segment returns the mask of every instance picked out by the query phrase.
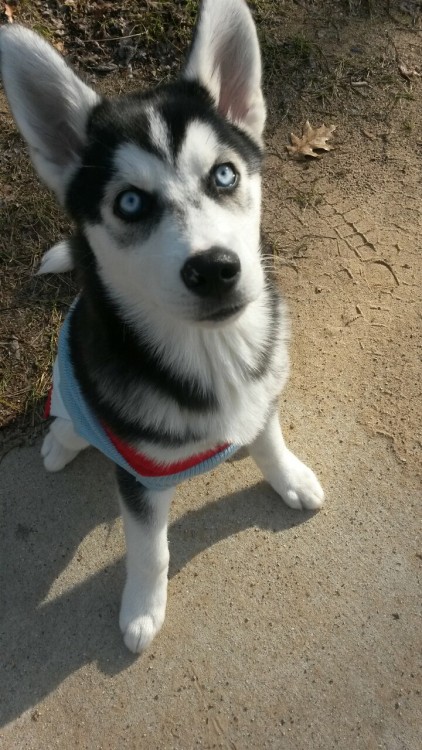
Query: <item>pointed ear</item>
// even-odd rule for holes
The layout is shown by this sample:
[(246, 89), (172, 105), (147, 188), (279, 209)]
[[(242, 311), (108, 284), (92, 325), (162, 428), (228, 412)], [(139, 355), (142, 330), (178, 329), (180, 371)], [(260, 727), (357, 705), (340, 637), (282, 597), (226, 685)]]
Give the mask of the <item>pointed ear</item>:
[(200, 14), (184, 74), (184, 78), (199, 80), (212, 95), (221, 114), (248, 131), (257, 141), (261, 142), (266, 112), (261, 86), (261, 57), (255, 25), (245, 0), (203, 0), (200, 9)]
[(4, 87), (15, 121), (28, 144), (33, 163), (41, 178), (57, 195), (63, 203), (70, 177), (79, 164), (86, 137), (86, 127), (89, 113), (99, 100), (98, 95), (77, 77), (53, 48), (34, 32), (17, 25), (8, 25), (0, 30), (0, 69)]

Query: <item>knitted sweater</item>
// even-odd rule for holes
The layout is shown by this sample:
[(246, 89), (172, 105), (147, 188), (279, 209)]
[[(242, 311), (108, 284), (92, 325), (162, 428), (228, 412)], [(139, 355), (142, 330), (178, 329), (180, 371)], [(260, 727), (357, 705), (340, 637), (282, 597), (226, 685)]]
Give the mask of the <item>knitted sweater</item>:
[(175, 485), (186, 479), (206, 472), (223, 462), (237, 450), (237, 446), (230, 444), (219, 446), (204, 453), (198, 454), (170, 464), (163, 464), (140, 452), (114, 434), (107, 425), (97, 418), (87, 403), (75, 376), (70, 357), (69, 344), (69, 331), (71, 317), (77, 301), (70, 310), (64, 322), (59, 337), (58, 352), (53, 371), (53, 382), (46, 407), (46, 416), (53, 416), (71, 420), (76, 433), (133, 476), (147, 489), (162, 490)]

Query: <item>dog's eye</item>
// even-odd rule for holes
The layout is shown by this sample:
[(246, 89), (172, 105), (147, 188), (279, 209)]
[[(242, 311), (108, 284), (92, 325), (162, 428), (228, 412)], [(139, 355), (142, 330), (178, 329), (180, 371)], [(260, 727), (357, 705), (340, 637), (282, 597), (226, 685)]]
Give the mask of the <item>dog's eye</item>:
[(114, 205), (114, 212), (117, 216), (125, 221), (138, 221), (146, 217), (151, 210), (153, 199), (151, 195), (143, 191), (134, 188), (122, 192), (116, 197)]
[(214, 182), (217, 188), (224, 189), (229, 189), (234, 187), (237, 183), (238, 179), (238, 175), (233, 166), (229, 163), (225, 163), (216, 166), (213, 170), (213, 176)]

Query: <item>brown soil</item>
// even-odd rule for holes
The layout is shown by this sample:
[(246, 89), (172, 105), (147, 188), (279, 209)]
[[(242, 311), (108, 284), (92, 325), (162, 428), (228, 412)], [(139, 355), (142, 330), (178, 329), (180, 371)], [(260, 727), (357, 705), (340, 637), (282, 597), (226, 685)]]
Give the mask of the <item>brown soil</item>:
[[(294, 323), (294, 349), (293, 377), (302, 387), (305, 400), (319, 412), (340, 412), (346, 400), (355, 403), (356, 421), (366, 427), (369, 435), (384, 435), (399, 462), (419, 467), (421, 451), (421, 373), (420, 304), (421, 264), (418, 260), (422, 204), (420, 118), (422, 93), (420, 77), (402, 78), (398, 65), (417, 72), (422, 50), (422, 33), (417, 25), (409, 28), (403, 17), (391, 13), (367, 18), (339, 13), (327, 24), (323, 3), (313, 3), (313, 14), (304, 5), (289, 15), (288, 34), (299, 34), (320, 48), (328, 71), (321, 81), (311, 75), (295, 108), (295, 120), (276, 106), (271, 107), (265, 198), (264, 227), (268, 230), (275, 247), (281, 285), (290, 302)], [(288, 158), (284, 149), (288, 132), (309, 117), (313, 124), (336, 124), (336, 149), (317, 160), (298, 162)], [(283, 88), (273, 85), (270, 102), (283, 97)], [(317, 378), (309, 378), (309, 369), (319, 374)]]
[[(398, 66), (417, 71), (422, 49), (420, 3), (344, 2), (257, 0), (254, 4), (262, 44), (269, 111), (267, 164), (264, 182), (264, 226), (273, 244), (281, 286), (290, 304), (294, 324), (293, 377), (302, 384), (304, 399), (322, 412), (340, 410), (345, 400), (354, 401), (357, 421), (371, 434), (384, 435), (399, 461), (416, 463), (420, 445), (420, 295), (421, 267), (417, 260), (421, 194), (420, 173), (422, 150), (419, 121), (422, 95), (422, 82), (418, 75), (403, 75)], [(6, 446), (16, 444), (24, 429), (41, 427), (41, 405), (48, 386), (56, 335), (63, 313), (74, 293), (71, 278), (33, 278), (41, 253), (70, 230), (53, 201), (33, 177), (25, 152), (0, 92), (1, 131), (0, 136), (0, 257), (3, 269), (0, 281), (0, 343), (1, 349), (0, 424), (7, 427)], [(108, 93), (160, 80), (171, 74), (181, 61), (196, 3), (145, 2), (25, 3), (15, 6), (15, 16), (45, 34), (97, 88)], [(320, 158), (301, 162), (288, 157), (285, 149), (290, 131), (299, 132), (306, 118), (314, 124), (335, 124), (334, 150)], [(316, 371), (315, 388), (310, 388), (308, 370)]]

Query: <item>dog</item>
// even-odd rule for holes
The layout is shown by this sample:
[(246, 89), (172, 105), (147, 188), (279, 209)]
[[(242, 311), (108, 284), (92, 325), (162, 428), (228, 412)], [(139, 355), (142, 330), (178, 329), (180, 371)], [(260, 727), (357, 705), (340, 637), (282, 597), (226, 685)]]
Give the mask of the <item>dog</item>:
[(42, 272), (77, 269), (81, 290), (61, 330), (51, 397), (52, 423), (41, 448), (46, 470), (59, 471), (91, 443), (114, 460), (127, 547), (127, 576), (121, 603), (120, 624), (126, 646), (135, 653), (145, 650), (164, 623), (169, 555), (167, 537), (168, 512), (175, 486), (187, 477), (210, 469), (245, 445), (267, 481), (292, 509), (319, 509), (325, 496), (317, 478), (285, 445), (277, 413), (277, 400), (289, 374), (287, 312), (262, 254), (260, 220), (263, 135), (266, 113), (261, 84), (261, 60), (256, 28), (246, 0), (203, 0), (191, 46), (179, 79), (148, 91), (104, 99), (87, 86), (48, 43), (31, 31), (14, 24), (0, 31), (1, 75), (13, 116), (29, 147), (35, 169), (77, 225), (74, 238), (55, 247), (44, 257)]

